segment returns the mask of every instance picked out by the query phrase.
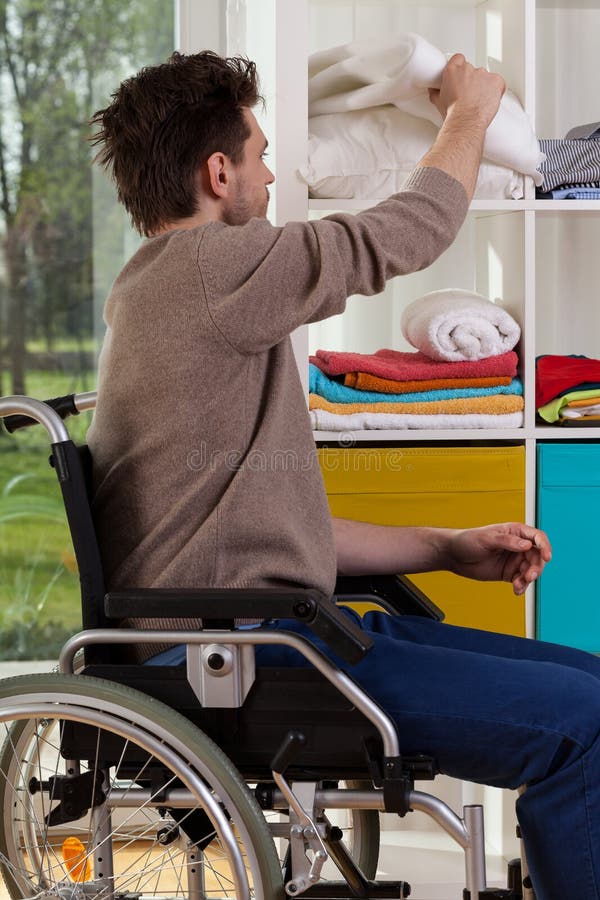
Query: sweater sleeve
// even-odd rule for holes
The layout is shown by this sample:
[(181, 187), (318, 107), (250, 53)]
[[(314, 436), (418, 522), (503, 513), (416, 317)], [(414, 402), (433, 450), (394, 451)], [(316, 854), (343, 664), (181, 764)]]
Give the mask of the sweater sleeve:
[(205, 290), (209, 313), (215, 326), (230, 345), (241, 354), (262, 352), (277, 343), (298, 326), (344, 312), (347, 297), (356, 294), (370, 295), (382, 292), (387, 279), (422, 269), (431, 264), (453, 241), (465, 217), (468, 207), (467, 195), (462, 184), (439, 169), (420, 167), (415, 170), (401, 191), (374, 207), (355, 215), (340, 213), (311, 222), (291, 222), (282, 227), (274, 227), (265, 219), (253, 219), (243, 227), (215, 223), (206, 230), (199, 247), (198, 263)]

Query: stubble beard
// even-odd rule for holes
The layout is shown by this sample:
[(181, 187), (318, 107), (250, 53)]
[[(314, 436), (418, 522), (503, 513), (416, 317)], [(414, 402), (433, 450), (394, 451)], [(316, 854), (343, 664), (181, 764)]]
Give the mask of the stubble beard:
[(269, 199), (268, 190), (264, 200), (259, 204), (257, 201), (251, 202), (242, 186), (242, 188), (230, 206), (223, 211), (223, 221), (228, 225), (238, 226), (247, 224), (253, 217), (266, 218)]

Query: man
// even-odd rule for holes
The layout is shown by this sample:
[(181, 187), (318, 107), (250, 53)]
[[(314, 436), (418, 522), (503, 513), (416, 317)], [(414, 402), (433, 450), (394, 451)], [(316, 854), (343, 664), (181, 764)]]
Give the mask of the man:
[[(264, 160), (267, 142), (251, 110), (259, 100), (254, 64), (206, 52), (189, 56), (175, 54), (166, 64), (144, 70), (121, 85), (110, 106), (94, 115), (100, 162), (112, 172), (120, 197), (145, 241), (117, 278), (106, 306), (107, 333), (100, 361), (98, 406), (88, 438), (94, 460), (95, 510), (109, 587), (176, 586), (257, 587), (303, 585), (331, 596), (336, 574), (425, 571), (443, 568), (475, 578), (509, 580), (518, 595), (539, 575), (552, 553), (546, 535), (532, 527), (512, 522), (475, 529), (388, 528), (330, 518), (289, 335), (299, 325), (342, 312), (349, 294), (378, 294), (388, 278), (428, 266), (452, 242), (464, 218), (475, 184), (485, 132), (496, 112), (505, 86), (501, 78), (471, 66), (459, 53), (449, 61), (439, 90), (430, 95), (445, 119), (436, 141), (399, 194), (356, 216), (342, 214), (276, 228), (267, 221), (268, 186), (274, 179)], [(401, 725), (404, 752), (429, 752), (449, 775), (509, 788), (530, 784), (517, 806), (538, 900), (600, 898), (600, 661), (568, 648), (372, 612), (362, 621), (376, 647), (350, 672)], [(261, 650), (262, 658), (284, 664), (293, 661), (285, 650)], [(275, 465), (275, 459), (296, 459), (296, 465)]]

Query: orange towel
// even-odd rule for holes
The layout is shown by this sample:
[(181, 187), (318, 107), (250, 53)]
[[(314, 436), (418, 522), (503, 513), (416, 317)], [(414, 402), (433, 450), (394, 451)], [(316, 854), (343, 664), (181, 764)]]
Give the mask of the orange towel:
[(580, 399), (572, 400), (567, 404), (568, 407), (575, 408), (588, 406), (600, 404), (600, 396), (595, 397), (589, 397), (584, 399)]
[(488, 377), (432, 379), (417, 381), (397, 381), (380, 377), (364, 372), (351, 372), (345, 374), (344, 379), (345, 386), (363, 390), (387, 393), (406, 393), (442, 389), (489, 387), (509, 385), (511, 381), (510, 376)]
[[(402, 403), (401, 410), (403, 414), (467, 414), (471, 413), (492, 414), (506, 414), (521, 411), (524, 407), (523, 397), (515, 395), (490, 395), (482, 397), (472, 397), (460, 399)], [(400, 405), (396, 402), (356, 403), (331, 403), (315, 393), (309, 393), (309, 409), (322, 409), (332, 413), (346, 415), (354, 413), (369, 412), (391, 413), (398, 414)]]

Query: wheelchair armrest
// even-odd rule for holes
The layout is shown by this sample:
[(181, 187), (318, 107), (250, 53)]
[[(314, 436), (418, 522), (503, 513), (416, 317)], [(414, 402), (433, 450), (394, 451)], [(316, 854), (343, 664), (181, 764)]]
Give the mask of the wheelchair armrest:
[(445, 618), (444, 612), (405, 575), (368, 575), (364, 576), (339, 576), (336, 582), (335, 595), (340, 600), (370, 601), (378, 603), (389, 612), (399, 615), (415, 615), (441, 621)]
[(145, 588), (113, 591), (105, 595), (105, 611), (107, 618), (115, 620), (132, 617), (155, 618), (201, 618), (205, 627), (211, 628), (211, 623), (230, 623), (231, 628), (235, 618), (258, 619), (293, 618), (303, 622), (339, 656), (350, 664), (358, 663), (372, 646), (372, 640), (331, 602), (317, 591), (308, 589), (228, 589), (224, 588), (194, 589), (171, 589)]

